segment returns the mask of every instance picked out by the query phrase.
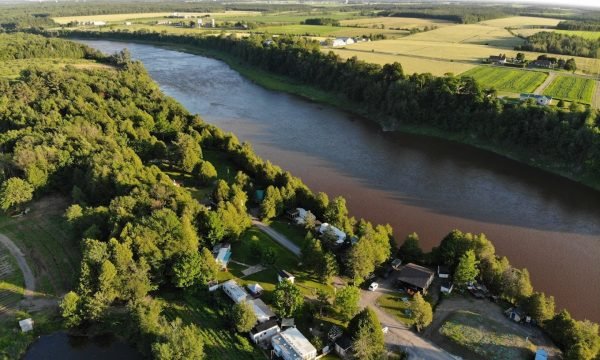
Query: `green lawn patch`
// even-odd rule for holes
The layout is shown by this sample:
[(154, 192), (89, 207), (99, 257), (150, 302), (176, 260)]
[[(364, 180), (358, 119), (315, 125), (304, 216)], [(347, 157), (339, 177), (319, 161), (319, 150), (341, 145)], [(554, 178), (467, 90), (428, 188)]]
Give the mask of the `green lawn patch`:
[(521, 92), (531, 93), (544, 82), (548, 74), (543, 72), (535, 71), (518, 70), (493, 66), (479, 66), (461, 74), (464, 76), (468, 76), (472, 77), (483, 86), (487, 88), (493, 88), (499, 91), (504, 91), (516, 93), (523, 93)]
[[(403, 294), (384, 294), (378, 298), (377, 301), (378, 306), (388, 313), (392, 315), (402, 322), (408, 326), (412, 326), (414, 322), (410, 316), (408, 311), (410, 308), (410, 296)], [(409, 302), (404, 302), (402, 298), (407, 298)]]
[(2, 314), (4, 310), (13, 308), (22, 298), (24, 291), (24, 280), (21, 272), (14, 258), (6, 248), (2, 245), (0, 245), (0, 314)]
[(286, 219), (278, 219), (271, 221), (270, 226), (271, 227), (278, 232), (286, 236), (290, 240), (297, 245), (302, 249), (306, 243), (305, 238), (307, 232), (304, 227), (296, 224)]
[(587, 104), (591, 103), (595, 91), (596, 81), (590, 79), (567, 76), (557, 76), (548, 87), (544, 91), (542, 94), (552, 96), (553, 98), (579, 102)]
[(217, 172), (217, 178), (222, 179), (226, 181), (231, 184), (234, 180), (236, 174), (238, 170), (237, 166), (230, 160), (224, 152), (215, 150), (207, 149), (203, 149), (203, 159), (209, 161), (215, 168)]
[(465, 311), (457, 311), (449, 316), (447, 320), (440, 329), (439, 332), (457, 344), (469, 350), (486, 359), (531, 359), (533, 355), (534, 346), (523, 337), (515, 332), (509, 327), (476, 313)]

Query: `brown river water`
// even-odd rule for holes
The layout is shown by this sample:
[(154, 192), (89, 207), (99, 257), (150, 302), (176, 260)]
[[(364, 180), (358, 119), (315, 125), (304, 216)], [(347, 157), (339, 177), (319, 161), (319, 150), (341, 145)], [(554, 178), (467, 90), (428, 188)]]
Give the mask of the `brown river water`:
[(164, 92), (181, 102), (189, 111), (199, 114), (208, 122), (237, 135), (240, 140), (251, 142), (257, 154), (298, 176), (315, 191), (326, 191), (330, 196), (343, 195), (352, 214), (379, 223), (391, 223), (398, 239), (415, 230), (420, 235), (422, 246), (427, 249), (437, 245), (446, 233), (456, 228), (466, 232), (485, 233), (494, 243), (498, 254), (508, 256), (513, 266), (529, 268), (534, 287), (556, 297), (557, 305), (568, 309), (576, 318), (600, 321), (600, 193), (561, 177), (550, 174), (488, 152), (446, 141), (420, 136), (383, 132), (374, 124), (334, 108), (313, 103), (294, 96), (267, 90), (250, 82), (222, 62), (204, 57), (163, 49), (155, 46), (105, 41), (82, 41), (109, 54), (127, 47), (135, 59), (140, 59)]

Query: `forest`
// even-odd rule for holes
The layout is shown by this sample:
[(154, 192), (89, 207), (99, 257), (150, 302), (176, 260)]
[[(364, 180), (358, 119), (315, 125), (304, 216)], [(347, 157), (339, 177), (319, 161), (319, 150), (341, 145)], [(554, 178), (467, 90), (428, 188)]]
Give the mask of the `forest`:
[(600, 31), (600, 20), (593, 21), (589, 20), (582, 20), (578, 21), (574, 20), (566, 20), (559, 22), (556, 28), (562, 30), (568, 30), (591, 31)]
[[(186, 357), (202, 358), (203, 350), (197, 327), (161, 315), (161, 306), (149, 296), (165, 289), (196, 289), (196, 296), (207, 296), (205, 285), (216, 276), (217, 269), (209, 249), (221, 240), (236, 242), (250, 225), (248, 211), (255, 189), (266, 189), (265, 198), (259, 206), (263, 220), (281, 215), (290, 207), (301, 206), (358, 239), (356, 245), (334, 253), (326, 235), (320, 240), (311, 237), (303, 252), (309, 268), (324, 280), (339, 272), (359, 283), (396, 252), (392, 228), (352, 218), (342, 197), (331, 199), (324, 193), (313, 194), (297, 177), (257, 157), (250, 147), (186, 111), (180, 104), (163, 95), (139, 62), (132, 61), (126, 51), (108, 57), (64, 40), (19, 34), (13, 56), (43, 56), (43, 50), (26, 52), (44, 46), (65, 49), (66, 56), (87, 57), (112, 66), (108, 69), (24, 69), (17, 81), (0, 80), (0, 149), (5, 156), (0, 174), (2, 209), (15, 212), (34, 197), (59, 192), (73, 203), (64, 214), (81, 239), (83, 255), (78, 287), (66, 295), (60, 307), (67, 326), (81, 328), (104, 321), (113, 306), (125, 306), (131, 339), (145, 353), (161, 359), (174, 358), (176, 352)], [(261, 61), (272, 70), (315, 76), (334, 82), (327, 72), (333, 71), (341, 85), (327, 84), (328, 88), (336, 89), (356, 83), (346, 95), (362, 103), (376, 100), (366, 94), (378, 89), (379, 107), (399, 98), (415, 98), (405, 111), (414, 111), (418, 118), (429, 116), (418, 104), (432, 97), (447, 104), (449, 119), (459, 119), (458, 112), (469, 117), (469, 109), (484, 118), (498, 116), (497, 122), (508, 120), (490, 110), (503, 106), (469, 79), (446, 77), (439, 80), (427, 75), (404, 75), (399, 63), (382, 68), (353, 61), (342, 63), (331, 55), (321, 55), (315, 43), (283, 38), (270, 47), (260, 37), (244, 41), (216, 37), (207, 39), (183, 38), (239, 55), (248, 61)], [(483, 236), (452, 231), (430, 255), (420, 252), (416, 235), (409, 236), (399, 251), (401, 257), (425, 264), (446, 263), (457, 268), (466, 253), (474, 252), (485, 282), (505, 299), (531, 308), (550, 335), (574, 358), (593, 359), (600, 346), (597, 324), (573, 320), (566, 311), (555, 313), (552, 298), (533, 291), (527, 271), (511, 267), (507, 259), (496, 256), (492, 243)], [(549, 128), (555, 115), (563, 128), (573, 128), (570, 122), (578, 121), (579, 133), (587, 126), (594, 130), (587, 111), (553, 112), (531, 105), (522, 105), (510, 110), (509, 116), (536, 116)], [(190, 174), (200, 186), (215, 184), (211, 197), (215, 207), (202, 205), (185, 187), (177, 186), (164, 171), (165, 167)], [(216, 166), (203, 156), (206, 151), (219, 151), (239, 169), (232, 182), (216, 181)], [(463, 131), (472, 120), (455, 124), (437, 119), (435, 125), (454, 131)], [(317, 66), (322, 57), (331, 61), (323, 69)]]
[(583, 38), (579, 36), (543, 31), (528, 37), (526, 43), (514, 49), (517, 50), (540, 52), (586, 57), (595, 58), (600, 58), (600, 38), (595, 40)]

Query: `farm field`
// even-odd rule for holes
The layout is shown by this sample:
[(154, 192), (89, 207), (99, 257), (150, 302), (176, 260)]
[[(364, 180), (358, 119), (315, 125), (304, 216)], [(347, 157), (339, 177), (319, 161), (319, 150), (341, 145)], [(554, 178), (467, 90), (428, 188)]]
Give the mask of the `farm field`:
[[(459, 26), (453, 26), (408, 36), (401, 39), (385, 40), (359, 43), (347, 46), (347, 49), (356, 50), (355, 56), (368, 62), (368, 60), (362, 57), (359, 51), (368, 52), (373, 52), (392, 55), (399, 55), (432, 60), (456, 62), (457, 61), (474, 64), (480, 64), (483, 59), (491, 55), (504, 54), (508, 57), (516, 57), (517, 51), (507, 48), (488, 46), (466, 43), (459, 43), (436, 41), (427, 41), (426, 40), (414, 38), (419, 35), (429, 34), (437, 31), (455, 28)], [(597, 74), (600, 70), (600, 59), (596, 59), (579, 57), (574, 57), (576, 61), (578, 69), (588, 73)], [(524, 52), (528, 60), (534, 59), (543, 53), (531, 52)], [(573, 56), (561, 56), (567, 58), (571, 58)]]
[(418, 73), (430, 73), (436, 76), (442, 76), (447, 73), (452, 73), (456, 75), (464, 72), (477, 66), (478, 65), (462, 62), (455, 62), (444, 60), (434, 60), (411, 56), (397, 55), (379, 52), (373, 52), (365, 50), (354, 50), (354, 45), (347, 48), (322, 49), (326, 52), (332, 51), (341, 57), (347, 59), (355, 56), (359, 59), (368, 62), (382, 65), (395, 62), (401, 63), (405, 73), (409, 74)]
[(543, 91), (543, 95), (548, 95), (554, 98), (579, 102), (587, 104), (591, 104), (594, 94), (596, 84), (595, 80), (574, 77), (562, 76), (557, 76), (555, 80)]
[(36, 278), (37, 293), (59, 296), (72, 289), (75, 283), (80, 263), (80, 256), (79, 245), (63, 216), (66, 206), (66, 202), (63, 198), (53, 197), (39, 200), (31, 205), (31, 212), (24, 216), (17, 218), (8, 217), (4, 215), (0, 216), (0, 232), (11, 238), (30, 260), (29, 264)]
[(378, 29), (366, 28), (343, 27), (337, 26), (308, 25), (294, 24), (292, 25), (270, 26), (265, 26), (252, 30), (254, 32), (260, 32), (274, 34), (288, 34), (297, 35), (320, 36), (345, 36), (349, 37), (376, 34), (383, 34), (390, 37), (404, 36), (409, 32), (401, 30)]
[(397, 17), (376, 17), (372, 18), (367, 18), (344, 20), (340, 21), (342, 26), (349, 26), (366, 27), (370, 28), (374, 26), (378, 26), (382, 25), (386, 28), (397, 28), (408, 29), (429, 27), (433, 26), (440, 27), (454, 25), (456, 25), (450, 21), (430, 19)]
[(465, 348), (483, 358), (490, 359), (529, 359), (533, 357), (534, 346), (517, 333), (507, 326), (474, 312), (464, 311), (456, 311), (448, 317), (446, 321), (439, 330), (441, 334), (460, 346)]
[(513, 16), (515, 17), (510, 17), (488, 20), (480, 22), (480, 24), (502, 28), (508, 27), (517, 28), (528, 26), (556, 26), (562, 19), (552, 18), (531, 17), (523, 16)]
[(504, 28), (480, 24), (468, 24), (462, 25), (448, 26), (433, 30), (412, 35), (406, 38), (413, 41), (426, 42), (453, 43), (486, 45), (500, 47), (512, 48), (523, 43), (523, 40), (514, 36)]
[(600, 31), (582, 31), (562, 30), (554, 30), (555, 32), (568, 35), (573, 35), (585, 38), (591, 40), (596, 40), (600, 39)]
[[(139, 13), (117, 14), (105, 14), (95, 15), (77, 16), (57, 17), (52, 19), (59, 24), (66, 24), (73, 21), (85, 22), (92, 21), (101, 21), (112, 22), (129, 20), (140, 19), (159, 18), (163, 18), (172, 14), (172, 12), (160, 12), (156, 13)], [(195, 16), (211, 15), (212, 16), (238, 16), (259, 15), (261, 12), (249, 11), (229, 11), (217, 13), (194, 12), (181, 12), (180, 14)]]
[(472, 77), (483, 86), (487, 88), (493, 88), (497, 90), (516, 93), (526, 92), (531, 93), (544, 82), (548, 75), (547, 73), (536, 71), (519, 70), (494, 66), (479, 66), (462, 74), (464, 76), (468, 76)]

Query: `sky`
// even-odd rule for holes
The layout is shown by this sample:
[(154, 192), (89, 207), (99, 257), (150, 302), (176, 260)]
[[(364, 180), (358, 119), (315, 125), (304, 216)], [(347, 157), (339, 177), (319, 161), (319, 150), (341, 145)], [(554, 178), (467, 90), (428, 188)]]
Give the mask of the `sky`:
[[(543, 4), (564, 5), (568, 5), (572, 7), (583, 6), (600, 8), (600, 0), (528, 0), (527, 3)], [(517, 2), (522, 2), (520, 1), (514, 1)]]

